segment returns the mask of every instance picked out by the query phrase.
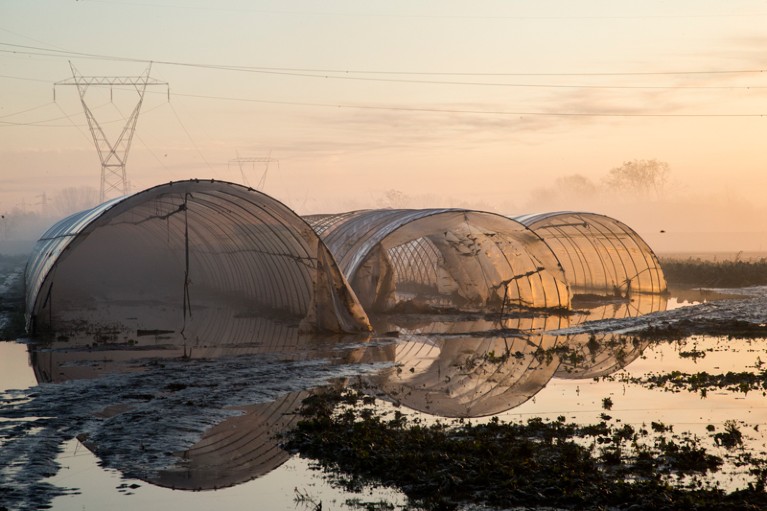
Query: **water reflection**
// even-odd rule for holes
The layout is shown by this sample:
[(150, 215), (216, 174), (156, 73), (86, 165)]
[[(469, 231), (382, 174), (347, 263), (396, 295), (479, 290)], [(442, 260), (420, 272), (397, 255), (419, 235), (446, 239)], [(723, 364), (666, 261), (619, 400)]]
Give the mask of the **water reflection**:
[(575, 334), (568, 337), (565, 345), (566, 349), (560, 358), (561, 362), (554, 376), (559, 378), (574, 379), (589, 379), (609, 375), (623, 368), (641, 356), (642, 352), (649, 346), (650, 341), (630, 337), (618, 336), (611, 334)]
[(172, 332), (158, 331), (139, 331), (138, 337), (126, 341), (100, 336), (61, 337), (53, 341), (33, 345), (29, 353), (38, 382), (57, 383), (74, 379), (93, 378), (111, 374), (144, 371), (164, 360), (204, 360), (227, 359), (232, 357), (277, 354), (284, 360), (326, 359), (336, 364), (351, 363), (360, 358), (361, 350), (335, 350), (339, 346), (369, 341), (370, 335), (326, 335), (321, 337), (303, 333), (298, 328), (257, 318), (251, 318), (249, 335), (231, 336), (227, 328), (217, 335), (190, 338)]
[(608, 319), (621, 319), (637, 317), (652, 313), (665, 311), (668, 306), (669, 296), (660, 294), (635, 293), (628, 299), (619, 299), (610, 301), (602, 300), (590, 300), (584, 297), (575, 297), (573, 307), (576, 313), (570, 316), (568, 326), (574, 326), (583, 322)]
[(395, 363), (395, 367), (370, 377), (366, 380), (379, 393), (383, 393), (397, 403), (422, 412), (447, 417), (477, 417), (497, 414), (522, 404), (544, 387), (556, 370), (558, 363), (538, 356), (540, 352), (554, 347), (557, 337), (545, 336), (470, 337), (461, 335), (448, 337), (411, 336), (391, 347), (389, 354)]
[[(567, 335), (566, 346), (566, 356), (562, 356), (560, 365), (554, 377), (572, 379), (589, 379), (608, 375), (625, 367), (639, 357), (649, 344), (649, 341), (607, 334), (582, 334)], [(587, 300), (575, 301), (578, 313), (570, 316), (569, 326), (574, 326), (587, 321), (634, 318), (652, 313), (665, 311), (668, 305), (668, 295), (636, 293), (628, 300), (620, 300), (612, 302), (591, 302)]]
[(545, 387), (551, 378), (591, 378), (605, 375), (624, 367), (639, 356), (649, 343), (618, 336), (580, 334), (569, 336), (551, 335), (547, 332), (578, 325), (586, 321), (629, 318), (664, 310), (668, 299), (662, 295), (637, 295), (630, 300), (602, 301), (580, 300), (577, 311), (571, 314), (542, 314), (533, 312), (502, 317), (461, 315), (457, 316), (395, 315), (371, 316), (375, 330), (398, 334), (401, 341), (387, 349), (384, 359), (395, 362), (395, 367), (367, 378), (367, 383), (394, 402), (422, 412), (445, 417), (478, 417), (498, 414), (521, 405)]
[[(188, 490), (206, 490), (236, 485), (270, 473), (290, 458), (279, 446), (277, 437), (298, 419), (294, 412), (306, 396), (329, 385), (340, 385), (349, 378), (381, 367), (362, 363), (369, 336), (309, 336), (293, 330), (273, 340), (231, 343), (219, 338), (193, 342), (160, 332), (144, 336), (130, 343), (68, 339), (29, 345), (31, 366), (40, 385), (25, 392), (15, 391), (3, 397), (0, 413), (0, 467), (15, 467), (10, 484), (20, 490), (12, 497), (30, 503), (28, 495), (36, 494), (32, 507), (43, 506), (63, 491), (40, 483), (57, 471), (56, 458), (63, 444), (76, 437), (98, 457), (102, 466), (119, 470), (124, 477), (141, 479), (155, 485)], [(7, 477), (0, 469), (0, 487)]]
[[(118, 339), (101, 336), (59, 338), (50, 342), (30, 345), (30, 360), (40, 386), (3, 403), (0, 413), (0, 433), (7, 438), (0, 453), (1, 465), (22, 466), (22, 459), (31, 458), (37, 466), (52, 466), (62, 444), (76, 437), (96, 455), (103, 466), (119, 470), (125, 477), (141, 479), (154, 485), (187, 490), (205, 490), (237, 485), (269, 473), (290, 459), (276, 437), (295, 423), (297, 406), (309, 394), (329, 385), (344, 385), (350, 379), (362, 382), (367, 390), (404, 407), (441, 417), (479, 417), (499, 414), (532, 399), (553, 378), (590, 378), (614, 372), (640, 355), (646, 344), (587, 334), (565, 336), (548, 333), (595, 319), (632, 317), (664, 308), (665, 301), (657, 299), (583, 305), (573, 314), (522, 313), (500, 317), (492, 315), (391, 315), (372, 318), (379, 338), (305, 335), (293, 328), (273, 323), (255, 324), (251, 335), (232, 335), (226, 328), (223, 335), (190, 338), (163, 331), (143, 331), (134, 339)], [(39, 474), (22, 467), (13, 484), (31, 491), (51, 470)]]
[(228, 419), (207, 430), (202, 438), (191, 447), (177, 454), (181, 459), (173, 466), (160, 471), (149, 481), (155, 484), (176, 489), (197, 490), (220, 488), (237, 485), (262, 476), (279, 467), (289, 459), (291, 455), (279, 446), (279, 435), (290, 429), (298, 419), (296, 412), (302, 402), (310, 393), (306, 391), (290, 393), (270, 403), (247, 405), (239, 409), (243, 414)]

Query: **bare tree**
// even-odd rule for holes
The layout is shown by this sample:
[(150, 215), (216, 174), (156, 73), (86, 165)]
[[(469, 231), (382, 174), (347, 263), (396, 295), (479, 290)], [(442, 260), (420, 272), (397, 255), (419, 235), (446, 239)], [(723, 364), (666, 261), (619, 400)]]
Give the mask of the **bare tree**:
[(571, 197), (581, 199), (592, 199), (599, 193), (599, 189), (597, 185), (588, 178), (580, 174), (574, 174), (556, 178), (555, 187), (560, 196)]
[(587, 177), (581, 174), (571, 174), (556, 178), (552, 185), (535, 189), (531, 193), (530, 199), (523, 209), (527, 211), (542, 211), (548, 209), (558, 210), (567, 209), (590, 209), (601, 194), (601, 189), (599, 185)]
[(651, 160), (636, 160), (624, 162), (622, 166), (611, 169), (605, 180), (605, 185), (608, 190), (636, 195), (640, 198), (654, 198), (658, 199), (662, 197), (670, 175), (670, 169), (668, 163), (653, 159)]
[(70, 187), (63, 189), (53, 197), (52, 201), (54, 209), (59, 215), (64, 216), (91, 208), (98, 203), (98, 192), (95, 188), (85, 186), (81, 187)]
[(386, 208), (394, 208), (396, 209), (409, 207), (411, 200), (410, 196), (400, 190), (394, 189), (390, 189), (384, 192), (383, 197), (378, 200), (379, 207)]

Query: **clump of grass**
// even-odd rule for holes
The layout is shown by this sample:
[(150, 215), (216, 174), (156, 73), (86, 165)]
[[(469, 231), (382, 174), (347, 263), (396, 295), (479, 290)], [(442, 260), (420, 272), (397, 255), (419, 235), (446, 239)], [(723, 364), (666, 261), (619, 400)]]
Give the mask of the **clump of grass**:
[(735, 421), (730, 420), (725, 422), (724, 427), (724, 432), (716, 433), (714, 437), (715, 442), (719, 445), (729, 449), (732, 449), (743, 444), (742, 440), (743, 436)]

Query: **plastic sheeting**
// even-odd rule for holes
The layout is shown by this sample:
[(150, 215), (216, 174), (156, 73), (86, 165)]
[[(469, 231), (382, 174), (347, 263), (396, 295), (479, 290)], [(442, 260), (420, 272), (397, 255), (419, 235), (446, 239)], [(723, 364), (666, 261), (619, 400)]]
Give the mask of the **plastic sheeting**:
[(618, 220), (603, 215), (580, 212), (556, 212), (515, 217), (515, 219), (534, 230), (551, 248), (561, 263), (573, 294), (590, 294), (626, 297), (633, 293), (663, 293), (667, 291), (666, 281), (658, 259), (646, 242), (633, 230)]
[(370, 312), (448, 310), (503, 312), (510, 307), (543, 308), (569, 308), (570, 296), (562, 269), (552, 251), (538, 235), (518, 222), (492, 213), (455, 209), (430, 209), (420, 210), (384, 209), (359, 211), (334, 215), (317, 215), (306, 217), (332, 252), (364, 308)]
[(132, 340), (141, 335), (179, 335), (190, 339), (210, 337), (254, 343), (293, 331), (367, 332), (370, 328), (365, 314), (325, 246), (307, 224), (283, 204), (259, 192), (232, 183), (191, 180), (158, 186), (133, 195), (116, 199), (60, 221), (40, 238), (28, 263), (26, 272), (28, 329), (34, 334), (59, 337), (89, 336), (96, 340)]

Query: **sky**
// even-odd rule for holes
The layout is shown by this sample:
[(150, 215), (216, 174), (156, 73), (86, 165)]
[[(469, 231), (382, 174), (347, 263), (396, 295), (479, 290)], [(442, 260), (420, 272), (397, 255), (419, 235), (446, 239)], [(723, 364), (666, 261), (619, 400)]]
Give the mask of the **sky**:
[[(767, 251), (767, 150), (767, 2), (751, 0), (717, 1), (478, 1), (282, 1), (0, 0), (0, 212), (8, 217), (23, 209), (55, 216), (54, 199), (73, 187), (100, 188), (101, 165), (76, 87), (71, 85), (74, 70), (85, 77), (150, 76), (125, 167), (131, 192), (181, 178), (213, 178), (257, 186), (303, 215), (384, 206), (477, 208), (510, 215), (577, 208), (609, 214), (631, 225), (660, 251)], [(657, 160), (669, 164), (669, 181), (658, 197), (607, 194), (603, 184), (610, 170), (632, 160)], [(91, 85), (84, 98), (108, 140), (116, 141), (140, 95), (133, 88)], [(568, 176), (581, 175), (602, 191), (588, 196), (561, 189)]]

